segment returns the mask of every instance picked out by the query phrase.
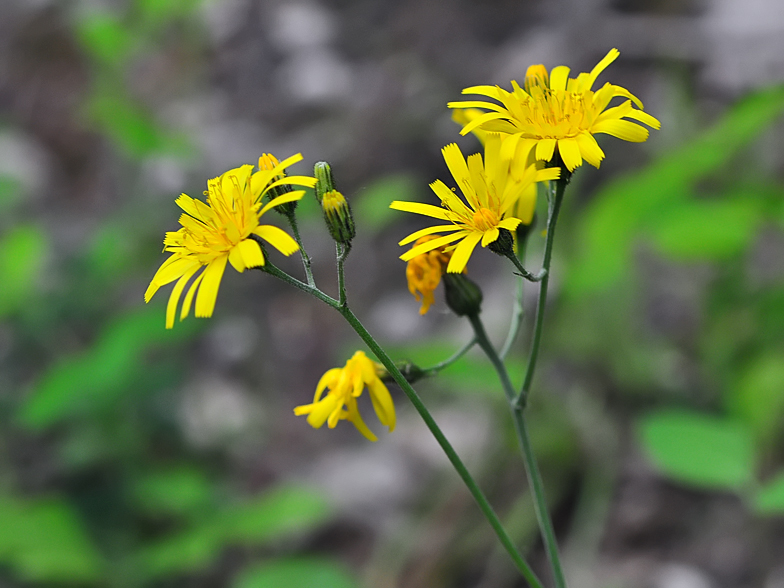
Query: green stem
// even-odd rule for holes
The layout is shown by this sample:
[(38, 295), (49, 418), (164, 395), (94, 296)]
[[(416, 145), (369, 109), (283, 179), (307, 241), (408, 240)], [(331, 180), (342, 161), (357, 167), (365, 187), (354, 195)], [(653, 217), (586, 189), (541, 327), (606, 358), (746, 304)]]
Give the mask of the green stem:
[(295, 240), (298, 245), (301, 258), (308, 285), (315, 286), (315, 282), (312, 271), (311, 260), (305, 249), (301, 238), (295, 213), (286, 214), (286, 215)]
[(339, 308), (340, 302), (329, 296), (314, 286), (302, 282), (291, 276), (278, 268), (267, 259), (265, 265), (257, 268), (306, 293), (310, 294), (332, 307)]
[(350, 244), (344, 244), (336, 243), (337, 263), (339, 302), (340, 306), (345, 306), (347, 303), (347, 296), (345, 284), (345, 274), (344, 269), (345, 261), (350, 251)]
[(484, 351), (495, 368), (503, 387), (511, 409), (516, 432), (524, 458), (529, 486), (534, 498), (534, 508), (547, 555), (552, 570), (556, 588), (567, 588), (558, 550), (558, 545), (550, 517), (544, 492), (544, 487), (523, 414), (524, 407), (519, 405), (516, 401), (514, 388), (511, 383), (506, 367), (489, 340), (478, 314), (468, 316), (474, 330), (478, 344)]
[(337, 309), (381, 362), (409, 399), (443, 450), (470, 492), (506, 550), (523, 576), (533, 588), (543, 588), (542, 584), (533, 571), (517, 550), (512, 540), (505, 530), (495, 512), (460, 458), (435, 421), (414, 389), (407, 381), (392, 360), (374, 339), (348, 307), (344, 306)]
[(532, 282), (541, 282), (547, 277), (547, 270), (544, 266), (537, 274), (533, 274), (524, 268), (521, 262), (514, 253), (513, 251), (509, 251), (506, 256), (512, 261), (522, 277)]
[(424, 368), (422, 371), (424, 376), (433, 376), (459, 359), (475, 345), (477, 341), (474, 336), (472, 339), (450, 357), (443, 361), (428, 368)]
[[(524, 380), (521, 390), (517, 398), (516, 404), (521, 408), (525, 407), (532, 383), (540, 346), (550, 273), (550, 268), (556, 224), (566, 186), (569, 180), (568, 174), (567, 176), (555, 181), (555, 188), (551, 190), (552, 194), (548, 201), (548, 212), (547, 231), (542, 269), (544, 275), (540, 283), (539, 295), (537, 305), (535, 323), (529, 358)], [(566, 172), (562, 168), (562, 177)]]
[[(501, 358), (505, 359), (511, 349), (518, 334), (521, 326), (524, 314), (524, 288), (525, 282), (521, 275), (516, 280), (515, 295), (510, 326), (505, 342), (501, 349), (500, 354)], [(523, 260), (525, 256), (525, 243), (519, 239), (518, 252), (519, 259)]]

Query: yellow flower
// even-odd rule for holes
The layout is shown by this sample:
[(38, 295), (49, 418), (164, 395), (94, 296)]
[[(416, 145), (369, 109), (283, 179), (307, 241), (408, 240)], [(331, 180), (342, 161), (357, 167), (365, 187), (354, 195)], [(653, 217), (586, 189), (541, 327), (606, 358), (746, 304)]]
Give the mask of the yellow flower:
[(402, 246), (417, 240), (422, 236), (448, 232), (452, 233), (415, 246), (400, 257), (404, 262), (429, 251), (460, 241), (448, 248), (454, 252), (446, 270), (450, 273), (462, 273), (476, 245), (481, 243), (484, 248), (497, 240), (501, 229), (513, 231), (523, 220), (509, 214), (523, 192), (534, 182), (557, 179), (560, 173), (558, 168), (538, 170), (533, 166), (525, 166), (525, 158), (518, 158), (512, 161), (500, 158), (501, 138), (497, 133), (489, 133), (486, 138), (484, 163), (480, 154), (474, 154), (465, 159), (456, 143), (448, 145), (441, 150), (445, 160), (468, 205), (464, 202), (439, 179), (429, 185), (441, 201), (442, 207), (419, 203), (396, 201), (389, 206), (394, 209), (420, 214), (449, 222), (450, 224), (433, 226), (415, 232), (398, 243)]
[[(448, 263), (452, 256), (452, 251), (446, 252), (442, 246), (416, 256), (409, 260), (406, 269), (406, 276), (409, 290), (417, 301), (423, 301), (420, 310), (420, 315), (425, 315), (434, 301), (434, 291), (439, 284)], [(437, 238), (431, 235), (427, 235), (420, 238), (414, 243), (414, 247)]]
[[(449, 102), (449, 108), (474, 109), (479, 108), (490, 110), (466, 123), (461, 131), (463, 135), (477, 128), (504, 134), (503, 159), (512, 158), (519, 148), (525, 155), (534, 147), (536, 160), (552, 161), (556, 146), (563, 162), (570, 171), (581, 165), (584, 160), (598, 168), (605, 155), (593, 136), (602, 132), (630, 142), (644, 142), (648, 137), (649, 131), (633, 121), (638, 121), (658, 130), (660, 126), (659, 120), (642, 111), (643, 103), (625, 88), (607, 83), (596, 91), (591, 90), (598, 75), (620, 55), (617, 49), (613, 49), (588, 73), (581, 73), (575, 78), (569, 78), (569, 67), (557, 66), (549, 73), (543, 65), (530, 66), (522, 89), (516, 81), (511, 82), (513, 91), (509, 92), (497, 86), (475, 86), (464, 89), (462, 94), (478, 94), (495, 99), (502, 104), (483, 101)], [(611, 108), (607, 108), (614, 97), (628, 98), (625, 102)]]
[[(377, 441), (376, 437), (365, 424), (358, 410), (357, 399), (367, 385), (375, 412), (381, 423), (389, 428), (389, 433), (395, 429), (396, 415), (390, 392), (378, 376), (383, 373), (383, 367), (370, 360), (362, 351), (357, 351), (347, 362), (344, 368), (334, 368), (327, 371), (320, 380), (317, 386), (313, 403), (296, 407), (293, 412), (298, 416), (308, 414), (307, 422), (314, 428), (320, 428), (327, 421), (329, 428), (334, 428), (340, 420), (349, 420), (369, 441)], [(322, 398), (323, 391), (328, 388), (328, 394)]]
[(210, 317), (213, 312), (220, 284), (227, 262), (239, 272), (265, 264), (264, 254), (254, 236), (264, 240), (284, 254), (289, 255), (298, 250), (298, 244), (282, 229), (269, 225), (259, 225), (259, 218), (270, 209), (284, 203), (298, 200), (305, 194), (302, 190), (289, 192), (262, 206), (262, 198), (268, 192), (283, 184), (314, 186), (315, 180), (309, 177), (297, 176), (275, 179), (286, 167), (301, 160), (302, 156), (298, 154), (287, 159), (271, 170), (262, 170), (252, 174), (253, 165), (245, 165), (226, 172), (219, 177), (208, 181), (207, 204), (182, 193), (176, 202), (184, 211), (179, 220), (182, 226), (177, 232), (167, 232), (164, 241), (164, 251), (173, 253), (159, 268), (145, 293), (147, 303), (161, 286), (177, 280), (169, 298), (166, 315), (166, 328), (173, 328), (177, 306), (185, 286), (197, 274), (185, 296), (180, 313), (181, 321), (188, 315), (195, 296), (195, 316)]

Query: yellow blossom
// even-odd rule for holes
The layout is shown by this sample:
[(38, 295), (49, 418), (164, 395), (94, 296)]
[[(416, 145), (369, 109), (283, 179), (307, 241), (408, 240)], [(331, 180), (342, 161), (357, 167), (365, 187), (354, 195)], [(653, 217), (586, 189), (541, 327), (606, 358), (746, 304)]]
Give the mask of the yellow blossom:
[[(409, 260), (406, 269), (406, 276), (409, 290), (416, 300), (421, 302), (420, 315), (425, 315), (434, 301), (434, 291), (439, 284), (448, 263), (452, 256), (452, 251), (447, 252), (441, 247), (418, 255)], [(414, 243), (414, 247), (437, 238), (431, 235), (427, 235), (420, 238)]]
[(525, 166), (526, 158), (517, 158), (512, 161), (500, 158), (501, 138), (497, 133), (489, 133), (486, 138), (484, 162), (480, 154), (474, 154), (465, 159), (457, 144), (450, 144), (443, 148), (442, 153), (453, 177), (462, 192), (466, 202), (462, 200), (439, 179), (429, 185), (441, 201), (442, 207), (419, 203), (396, 201), (389, 206), (394, 209), (420, 214), (449, 222), (449, 224), (432, 226), (415, 232), (399, 242), (400, 246), (413, 242), (426, 235), (441, 233), (451, 233), (415, 246), (399, 257), (405, 262), (417, 256), (437, 248), (449, 245), (453, 253), (447, 267), (448, 273), (462, 273), (475, 247), (480, 243), (485, 247), (498, 240), (501, 228), (512, 232), (523, 220), (512, 215), (512, 210), (521, 195), (532, 184), (539, 181), (558, 179), (561, 169), (553, 168), (538, 170), (533, 166)]
[(248, 268), (263, 266), (265, 261), (260, 245), (253, 237), (261, 238), (286, 256), (298, 250), (298, 245), (286, 232), (275, 226), (258, 224), (260, 217), (273, 207), (300, 199), (305, 191), (292, 191), (275, 198), (263, 206), (262, 198), (270, 191), (284, 184), (311, 186), (316, 182), (312, 177), (296, 176), (277, 179), (286, 167), (301, 160), (302, 156), (298, 154), (287, 159), (272, 169), (263, 169), (253, 174), (253, 165), (243, 165), (208, 181), (207, 203), (182, 193), (175, 203), (184, 211), (179, 220), (182, 226), (177, 232), (167, 232), (164, 241), (164, 250), (172, 254), (158, 269), (145, 293), (145, 301), (149, 302), (160, 287), (177, 280), (169, 298), (166, 315), (166, 328), (172, 328), (181, 295), (188, 282), (196, 276), (185, 295), (180, 314), (181, 320), (188, 316), (195, 297), (195, 316), (208, 318), (213, 312), (220, 284), (227, 262), (240, 272)]
[[(594, 134), (605, 133), (630, 142), (643, 142), (648, 138), (649, 130), (632, 121), (643, 123), (655, 129), (660, 127), (659, 121), (643, 111), (643, 103), (625, 88), (607, 83), (595, 92), (592, 88), (598, 75), (620, 55), (617, 49), (613, 49), (588, 73), (582, 72), (575, 78), (569, 78), (569, 67), (557, 66), (550, 72), (542, 65), (530, 66), (522, 89), (516, 81), (511, 82), (513, 91), (509, 92), (497, 86), (475, 86), (464, 89), (462, 94), (477, 94), (497, 100), (500, 104), (480, 100), (452, 102), (447, 105), (451, 108), (470, 109), (484, 109), (489, 111), (467, 122), (461, 131), (463, 135), (476, 129), (504, 134), (503, 158), (513, 158), (519, 148), (525, 155), (533, 148), (537, 160), (548, 161), (553, 159), (556, 147), (565, 166), (571, 171), (582, 164), (583, 160), (598, 168), (605, 155), (594, 138)], [(628, 98), (622, 103), (608, 109), (610, 102), (617, 97)]]
[[(329, 369), (321, 378), (317, 386), (313, 403), (296, 407), (293, 412), (298, 416), (308, 415), (307, 421), (313, 428), (320, 428), (326, 422), (330, 428), (334, 428), (340, 420), (349, 420), (369, 441), (376, 441), (377, 437), (371, 432), (364, 422), (358, 410), (357, 399), (367, 387), (376, 414), (380, 422), (389, 428), (389, 433), (394, 430), (396, 422), (396, 414), (390, 393), (379, 376), (384, 373), (383, 367), (370, 360), (363, 351), (357, 351), (347, 362), (345, 367)], [(326, 395), (322, 398), (325, 389), (329, 389)]]

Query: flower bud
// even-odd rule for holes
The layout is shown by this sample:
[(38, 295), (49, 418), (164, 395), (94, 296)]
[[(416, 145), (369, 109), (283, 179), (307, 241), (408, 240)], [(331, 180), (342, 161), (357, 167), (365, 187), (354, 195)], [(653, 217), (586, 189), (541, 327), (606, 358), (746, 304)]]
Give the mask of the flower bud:
[[(259, 159), (259, 170), (273, 170), (279, 163), (278, 159), (273, 154), (263, 154)], [(280, 185), (272, 188), (267, 191), (266, 198), (270, 201), (276, 198), (292, 191), (292, 188), (288, 185)], [(286, 215), (290, 215), (294, 213), (298, 201), (293, 201), (278, 205), (274, 208), (277, 212)], [(272, 178), (271, 182), (274, 182), (287, 176), (284, 170), (282, 173)]]
[(314, 166), (314, 175), (317, 181), (315, 188), (315, 193), (318, 201), (321, 205), (324, 196), (326, 193), (336, 190), (332, 173), (331, 166), (326, 162), (317, 162)]
[(486, 246), (491, 251), (501, 256), (507, 257), (514, 254), (514, 238), (512, 234), (509, 230), (503, 228), (499, 228), (499, 235), (497, 239)]
[(335, 190), (325, 192), (320, 200), (325, 221), (332, 238), (338, 243), (344, 245), (350, 245), (351, 242), (355, 235), (355, 227), (351, 210), (349, 204), (341, 193)]
[(482, 292), (478, 285), (476, 284), (463, 274), (451, 273), (447, 273), (442, 277), (445, 287), (445, 295), (447, 304), (452, 311), (458, 316), (467, 316), (478, 315), (481, 311), (481, 305), (483, 298)]

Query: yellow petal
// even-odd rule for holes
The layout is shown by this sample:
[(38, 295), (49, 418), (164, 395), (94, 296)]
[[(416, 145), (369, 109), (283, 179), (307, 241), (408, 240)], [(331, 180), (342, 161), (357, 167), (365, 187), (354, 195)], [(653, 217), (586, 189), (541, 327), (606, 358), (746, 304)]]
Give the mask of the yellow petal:
[(592, 131), (594, 134), (599, 133), (606, 133), (624, 140), (632, 142), (643, 142), (648, 139), (649, 134), (648, 130), (641, 126), (631, 122), (623, 120), (605, 120), (593, 126)]
[[(270, 225), (260, 225), (254, 229), (253, 233), (257, 235), (269, 243), (283, 254), (288, 256), (296, 252), (300, 247), (293, 238), (280, 228)], [(262, 261), (261, 265), (263, 265), (263, 256)]]
[(286, 193), (273, 199), (264, 206), (258, 214), (259, 218), (260, 217), (272, 208), (288, 202), (296, 201), (302, 198), (306, 191), (299, 190)]
[(497, 227), (495, 227), (486, 231), (482, 234), (481, 243), (482, 247), (486, 247), (489, 244), (496, 241), (499, 236), (499, 231)]
[(196, 266), (184, 274), (176, 283), (171, 293), (167, 304), (166, 315), (166, 328), (169, 329), (173, 328), (175, 319), (176, 309), (182, 292), (185, 286), (200, 266)]
[(430, 235), (435, 233), (455, 231), (461, 229), (461, 227), (454, 225), (436, 225), (414, 232), (399, 242), (398, 245), (403, 246), (416, 240), (423, 236)]
[(482, 237), (482, 233), (478, 232), (473, 232), (466, 235), (464, 239), (458, 244), (454, 251), (447, 268), (447, 273), (462, 273), (474, 249)]
[(578, 135), (576, 138), (582, 156), (588, 163), (597, 168), (598, 168), (605, 155), (593, 136), (589, 133), (585, 132)]
[(536, 151), (536, 159), (542, 161), (550, 161), (553, 157), (554, 151), (556, 144), (556, 139), (542, 139), (537, 142)]
[(612, 48), (607, 54), (591, 71), (587, 78), (585, 90), (590, 90), (599, 74), (608, 66), (617, 59), (620, 53), (616, 48)]
[(582, 165), (582, 158), (577, 140), (570, 138), (558, 140), (558, 146), (561, 157), (568, 170), (572, 171), (578, 166)]
[(245, 239), (232, 249), (239, 250), (245, 266), (247, 268), (251, 268), (263, 266), (266, 263), (261, 249), (258, 243), (252, 239)]
[(370, 430), (363, 421), (358, 409), (356, 399), (352, 398), (349, 400), (348, 415), (347, 419), (352, 422), (359, 432), (369, 440), (373, 442), (377, 441), (377, 437)]
[(396, 425), (396, 415), (393, 401), (388, 389), (380, 379), (376, 378), (367, 385), (375, 412), (380, 422), (389, 428), (389, 432), (393, 432)]
[(410, 250), (401, 255), (400, 259), (407, 262), (417, 256), (460, 239), (470, 233), (464, 230), (453, 234), (430, 240), (415, 246)]
[(192, 303), (194, 296), (198, 289), (204, 277), (203, 271), (193, 282), (188, 290), (183, 303), (180, 314), (180, 320), (184, 320), (189, 314)]
[(203, 279), (196, 298), (195, 312), (195, 316), (200, 317), (210, 317), (213, 313), (220, 284), (228, 258), (227, 254), (218, 257), (208, 264), (202, 275)]
[(556, 66), (550, 73), (550, 89), (558, 91), (565, 91), (566, 89), (568, 77), (570, 70), (567, 66)]
[(432, 205), (427, 204), (403, 201), (393, 201), (390, 205), (391, 209), (419, 214), (442, 220), (450, 220), (446, 210)]

